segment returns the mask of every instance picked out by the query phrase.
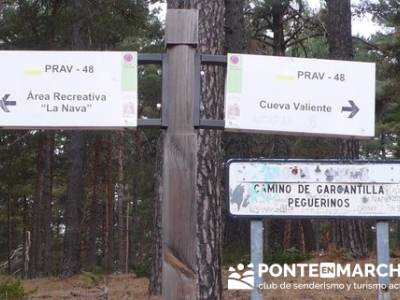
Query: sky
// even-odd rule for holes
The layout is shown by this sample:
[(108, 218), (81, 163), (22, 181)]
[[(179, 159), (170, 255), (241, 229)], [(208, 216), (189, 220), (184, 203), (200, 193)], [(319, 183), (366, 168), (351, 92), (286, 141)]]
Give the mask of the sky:
[[(359, 35), (365, 38), (367, 38), (372, 34), (382, 29), (380, 26), (372, 21), (371, 15), (367, 15), (361, 18), (353, 17), (352, 24), (352, 29), (353, 35)], [(321, 6), (321, 2), (325, 2), (325, 0), (307, 0), (311, 8), (318, 10)], [(166, 4), (161, 4), (162, 10), (159, 15), (159, 18), (163, 21), (165, 20)], [(351, 0), (351, 5), (356, 5), (360, 3), (360, 0)], [(376, 0), (371, 0), (372, 2), (376, 2)]]

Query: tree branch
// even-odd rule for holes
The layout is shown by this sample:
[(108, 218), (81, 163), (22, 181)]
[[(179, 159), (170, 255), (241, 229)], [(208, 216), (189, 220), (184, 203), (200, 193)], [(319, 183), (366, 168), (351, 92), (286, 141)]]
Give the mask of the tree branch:
[(296, 40), (291, 43), (287, 44), (286, 47), (288, 48), (297, 44), (301, 43), (306, 40), (312, 38), (320, 36), (324, 36), (323, 35), (322, 33), (315, 33), (317, 34), (313, 34), (300, 39)]
[(352, 38), (361, 42), (370, 48), (382, 52), (382, 54), (387, 55), (388, 55), (387, 51), (384, 50), (378, 47), (377, 45), (367, 41), (362, 38), (361, 38), (357, 36), (353, 36)]

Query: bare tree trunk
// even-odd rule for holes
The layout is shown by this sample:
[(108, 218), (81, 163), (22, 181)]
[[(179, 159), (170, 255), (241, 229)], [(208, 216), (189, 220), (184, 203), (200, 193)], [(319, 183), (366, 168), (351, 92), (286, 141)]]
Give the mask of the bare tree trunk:
[[(300, 220), (296, 221), (290, 220), (283, 221), (279, 220), (269, 221), (271, 222), (265, 221), (265, 235), (268, 237), (264, 240), (273, 244), (272, 249), (281, 250), (279, 244), (281, 243), (283, 250), (294, 247), (304, 253), (307, 249), (313, 248), (313, 240), (306, 240), (305, 236), (314, 236), (310, 220)], [(286, 51), (284, 20), (288, 12), (288, 3), (276, 0), (273, 0), (271, 10), (272, 18), (273, 44), (273, 55), (278, 56), (286, 56)], [(291, 151), (288, 137), (279, 136), (275, 136), (273, 142), (272, 157), (277, 158), (289, 158), (291, 155)], [(276, 230), (278, 232), (272, 232), (269, 228)], [(272, 221), (273, 225), (270, 224)]]
[(29, 248), (27, 240), (28, 224), (28, 201), (26, 196), (24, 196), (23, 205), (22, 227), (23, 231), (23, 279), (27, 279), (29, 275)]
[(247, 39), (245, 29), (244, 10), (245, 0), (225, 0), (225, 47), (228, 52), (233, 53), (245, 53), (247, 46)]
[(23, 252), (24, 260), (24, 278), (28, 278), (29, 272), (29, 261), (30, 259), (29, 254), (31, 246), (31, 233), (30, 231), (26, 231), (24, 237), (24, 254)]
[(36, 277), (47, 276), (51, 274), (51, 237), (52, 201), (52, 172), (54, 145), (54, 133), (50, 132), (43, 133), (39, 133), (37, 164), (37, 172), (35, 197), (33, 205), (32, 228), (32, 245), (30, 273), (30, 277)]
[[(80, 232), (81, 214), (81, 207), (83, 199), (83, 173), (85, 146), (85, 134), (81, 131), (70, 131), (70, 141), (68, 150), (68, 164), (67, 191), (64, 217), (66, 226), (64, 240), (64, 255), (61, 270), (61, 277), (69, 277), (80, 272), (81, 263), (80, 258), (81, 251), (80, 250), (81, 236)], [(72, 31), (72, 48), (76, 50), (82, 50), (86, 48), (85, 45), (83, 32), (84, 26), (83, 22), (85, 17), (84, 0), (72, 0), (71, 5), (77, 21), (73, 22)]]
[(113, 173), (113, 161), (112, 157), (113, 151), (113, 146), (112, 137), (111, 135), (108, 137), (106, 155), (107, 166), (106, 185), (107, 189), (106, 193), (105, 214), (104, 242), (104, 252), (105, 266), (108, 271), (112, 271), (113, 269), (113, 207), (114, 194)]
[(152, 257), (151, 269), (149, 287), (149, 293), (152, 295), (160, 295), (162, 291), (162, 223), (162, 214), (161, 210), (162, 204), (162, 163), (163, 159), (162, 154), (162, 148), (164, 136), (162, 132), (158, 141), (155, 173), (154, 198), (153, 234)]
[(70, 277), (80, 272), (80, 268), (81, 264), (80, 259), (80, 250), (81, 236), (80, 232), (81, 214), (81, 206), (83, 195), (83, 173), (84, 151), (85, 141), (83, 132), (76, 131), (70, 134), (70, 141), (68, 147), (68, 159), (67, 192), (65, 203), (64, 223), (66, 227), (64, 241), (64, 254), (61, 275), (63, 277)]
[(93, 270), (96, 265), (97, 252), (98, 246), (96, 241), (99, 235), (99, 230), (100, 224), (99, 219), (101, 216), (101, 204), (99, 200), (99, 190), (101, 182), (101, 164), (102, 142), (102, 135), (97, 135), (95, 139), (94, 146), (93, 168), (92, 179), (92, 188), (90, 209), (89, 216), (87, 240), (87, 244), (88, 250), (86, 254), (86, 264), (89, 270)]
[[(292, 224), (290, 220), (270, 220), (266, 219), (264, 222), (264, 240), (265, 248), (272, 253), (281, 251), (290, 247), (291, 234), (292, 230)], [(284, 43), (284, 24), (283, 19), (285, 10), (284, 5), (281, 1), (273, 0), (271, 4), (272, 25), (273, 37), (273, 55), (278, 56), (285, 56), (286, 49)], [(279, 136), (274, 136), (273, 138), (271, 156), (274, 158), (289, 158), (290, 151), (287, 137)]]
[[(284, 250), (290, 248), (290, 241), (291, 237), (292, 225), (291, 220), (264, 220), (264, 227), (265, 225), (264, 234), (265, 238), (264, 240), (264, 244), (268, 243), (265, 248), (267, 249), (269, 254), (275, 253), (279, 253)], [(274, 136), (273, 138), (271, 156), (273, 158), (281, 158), (279, 159), (289, 158), (290, 152), (288, 141), (287, 137), (279, 136)]]
[[(330, 57), (333, 59), (353, 60), (353, 50), (351, 30), (351, 17), (350, 0), (327, 0), (328, 15), (327, 20), (328, 40), (330, 53)], [(336, 220), (333, 225), (333, 234), (336, 238), (336, 245), (350, 249), (355, 257), (367, 256), (368, 252), (365, 222), (360, 220)], [(351, 139), (336, 139), (336, 158), (343, 159), (354, 159), (359, 157), (359, 144), (357, 140)]]
[[(245, 30), (244, 10), (245, 2), (244, 0), (225, 0), (225, 47), (227, 52), (232, 53), (247, 53), (247, 38)], [(248, 220), (233, 218), (230, 217), (225, 205), (222, 206), (223, 214), (223, 244), (229, 247), (248, 247), (249, 243), (249, 224)], [(252, 154), (250, 152), (253, 147), (243, 147), (243, 145), (249, 145), (253, 146), (255, 141), (253, 135), (224, 132), (222, 135), (222, 149), (235, 149), (234, 157), (248, 157)]]
[(127, 250), (126, 246), (128, 242), (127, 238), (126, 213), (127, 206), (126, 205), (127, 201), (126, 200), (125, 190), (124, 167), (125, 158), (124, 155), (124, 133), (119, 131), (118, 136), (119, 139), (118, 144), (118, 185), (117, 183), (118, 207), (118, 269), (120, 272), (127, 273)]
[(8, 266), (7, 271), (10, 276), (12, 273), (12, 262), (11, 258), (12, 248), (11, 244), (12, 244), (11, 224), (11, 200), (10, 196), (8, 196), (7, 203), (7, 222), (8, 240)]
[(53, 180), (53, 169), (54, 147), (54, 132), (47, 132), (46, 135), (44, 167), (44, 171), (43, 196), (43, 226), (42, 230), (44, 239), (43, 240), (43, 258), (42, 256), (44, 275), (46, 276), (51, 275), (53, 263), (52, 262), (52, 232), (51, 228), (52, 218), (53, 196), (52, 198)]
[(32, 207), (32, 245), (30, 253), (31, 258), (30, 261), (30, 271), (29, 275), (32, 279), (36, 277), (39, 269), (40, 259), (40, 240), (41, 242), (40, 229), (41, 225), (40, 223), (41, 219), (40, 212), (41, 208), (40, 206), (41, 202), (40, 199), (42, 182), (43, 166), (43, 137), (42, 139), (43, 133), (40, 133), (37, 149), (37, 159), (35, 187), (34, 197)]
[(284, 16), (286, 12), (287, 4), (283, 4), (281, 0), (272, 0), (272, 30), (274, 34), (273, 37), (273, 55), (278, 56), (285, 56), (286, 49), (284, 35)]
[[(222, 299), (221, 258), (222, 225), (221, 208), (221, 174), (222, 164), (221, 141), (221, 133), (215, 130), (199, 130), (198, 139), (197, 196), (197, 230), (198, 246), (197, 261), (199, 280), (198, 299)], [(222, 54), (224, 47), (224, 13), (225, 8), (223, 0), (211, 0), (203, 1), (197, 0), (194, 4), (199, 10), (199, 53)], [(202, 99), (204, 107), (204, 118), (218, 118), (222, 116), (223, 106), (223, 98), (224, 78), (222, 70), (214, 66), (207, 66), (202, 80)]]

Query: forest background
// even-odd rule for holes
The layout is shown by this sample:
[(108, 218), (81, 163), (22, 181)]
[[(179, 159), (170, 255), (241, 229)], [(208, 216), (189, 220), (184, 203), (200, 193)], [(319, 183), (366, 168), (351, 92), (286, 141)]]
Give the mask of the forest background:
[[(84, 272), (99, 274), (132, 272), (150, 278), (150, 293), (161, 293), (161, 212), (162, 202), (161, 149), (163, 134), (159, 129), (139, 129), (134, 131), (85, 131), (1, 130), (0, 138), (0, 272), (19, 278), (34, 278), (50, 276), (68, 277)], [(333, 158), (394, 159), (400, 157), (400, 86), (399, 82), (400, 56), (400, 3), (394, 0), (359, 1), (350, 8), (350, 1), (334, 0), (322, 1), (318, 9), (312, 9), (307, 1), (245, 0), (168, 1), (168, 8), (200, 8), (200, 28), (213, 28), (215, 34), (200, 32), (200, 52), (221, 55), (229, 52), (314, 58), (328, 58), (377, 62), (376, 109), (376, 138), (362, 142), (352, 139), (286, 137), (263, 134), (216, 133), (199, 135), (199, 142), (215, 141), (219, 151), (200, 146), (198, 155), (214, 176), (199, 180), (199, 189), (211, 182), (213, 187), (201, 193), (206, 198), (198, 200), (200, 218), (206, 216), (199, 232), (214, 232), (218, 242), (212, 245), (212, 273), (199, 269), (201, 281), (214, 280), (218, 284), (202, 287), (204, 294), (221, 295), (221, 267), (249, 258), (249, 221), (228, 218), (223, 201), (223, 161), (230, 158), (303, 158), (310, 159)], [(162, 1), (136, 0), (89, 0), (24, 0), (12, 1), (2, 0), (0, 4), (0, 50), (133, 50), (142, 53), (165, 52), (163, 24), (158, 17)], [(375, 253), (375, 223), (367, 221), (265, 220), (265, 262), (284, 262), (303, 259), (333, 249), (351, 258), (367, 257)], [(139, 114), (141, 118), (159, 118), (161, 109), (161, 68), (156, 65), (139, 66)], [(370, 16), (379, 26), (378, 31), (369, 36), (351, 35), (351, 17)], [(203, 106), (220, 115), (224, 94), (217, 91), (212, 99), (204, 98)], [(397, 253), (400, 247), (400, 222), (394, 220), (390, 225), (392, 253)], [(222, 67), (203, 67), (201, 75), (204, 82), (211, 73), (224, 74)], [(217, 88), (203, 83), (203, 95)], [(204, 202), (210, 204), (214, 213), (207, 215)]]

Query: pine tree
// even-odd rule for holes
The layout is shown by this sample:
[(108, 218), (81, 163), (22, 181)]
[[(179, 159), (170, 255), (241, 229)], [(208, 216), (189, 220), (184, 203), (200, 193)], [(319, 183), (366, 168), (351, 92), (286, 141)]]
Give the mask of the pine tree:
[[(330, 54), (330, 58), (342, 60), (353, 60), (353, 47), (351, 31), (351, 15), (350, 0), (327, 0), (327, 6), (328, 12), (327, 21), (328, 41)], [(338, 220), (334, 222), (333, 231), (333, 238), (338, 246), (345, 247), (351, 250), (352, 254), (356, 257), (361, 257), (366, 256), (368, 252), (366, 236), (366, 225), (364, 221), (358, 220)], [(355, 159), (359, 157), (359, 142), (354, 139), (336, 139), (336, 158), (341, 159)]]

